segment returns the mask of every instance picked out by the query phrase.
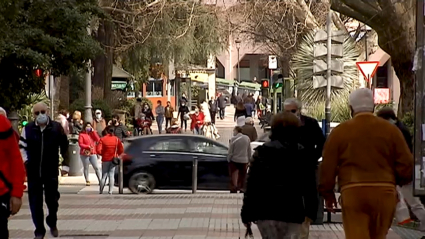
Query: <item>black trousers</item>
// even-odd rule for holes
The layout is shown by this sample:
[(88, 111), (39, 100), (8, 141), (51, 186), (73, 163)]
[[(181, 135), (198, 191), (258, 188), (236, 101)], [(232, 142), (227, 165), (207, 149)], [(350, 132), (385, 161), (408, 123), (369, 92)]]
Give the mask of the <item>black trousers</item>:
[(184, 125), (184, 129), (187, 130), (187, 120), (184, 120), (184, 118), (182, 116), (180, 120), (181, 122), (181, 129), (183, 129), (183, 125)]
[(220, 119), (224, 119), (225, 117), (225, 108), (221, 108), (220, 107), (219, 112)]
[(171, 127), (171, 122), (172, 118), (165, 118), (165, 129), (167, 129), (170, 124)]
[(9, 237), (8, 223), (8, 219), (10, 215), (10, 196), (7, 192), (7, 194), (1, 195), (0, 198), (0, 238), (3, 239), (8, 239)]
[(210, 111), (211, 121), (212, 124), (215, 124), (216, 118), (216, 113), (218, 112), (214, 111)]
[(41, 178), (34, 178), (28, 177), (28, 196), (32, 219), (35, 227), (35, 236), (43, 236), (47, 233), (44, 224), (43, 196), (44, 191), (44, 200), (47, 206), (48, 210), (48, 216), (46, 217), (46, 221), (47, 225), (51, 228), (56, 228), (57, 224), (57, 213), (58, 211), (60, 194), (58, 190), (58, 177), (39, 179)]

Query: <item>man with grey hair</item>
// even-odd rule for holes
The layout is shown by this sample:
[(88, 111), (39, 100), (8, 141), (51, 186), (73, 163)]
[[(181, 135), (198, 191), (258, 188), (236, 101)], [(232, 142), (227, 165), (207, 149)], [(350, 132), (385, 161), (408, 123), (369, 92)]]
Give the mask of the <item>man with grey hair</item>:
[(341, 202), (344, 231), (347, 239), (381, 239), (385, 238), (392, 223), (397, 200), (396, 195), (396, 185), (402, 186), (412, 182), (413, 157), (405, 140), (399, 129), (388, 121), (373, 115), (374, 107), (374, 98), (371, 90), (364, 88), (353, 91), (349, 97), (349, 104), (353, 118), (342, 123), (332, 131), (326, 142), (323, 153), (323, 159), (320, 170), (320, 178), (319, 190), (325, 199), (326, 206), (331, 212), (337, 205), (334, 190), (337, 176), (338, 184), (341, 190)]
[(245, 125), (242, 126), (242, 134), (243, 134), (249, 137), (251, 142), (257, 140), (258, 136), (257, 132), (254, 126), (254, 121), (252, 117), (247, 117), (245, 120)]
[(33, 106), (33, 114), (36, 121), (28, 123), (22, 131), (19, 143), (23, 160), (24, 160), (27, 171), (28, 185), (28, 194), (29, 204), (33, 222), (35, 226), (35, 239), (43, 239), (45, 235), (46, 231), (44, 224), (43, 195), (48, 209), (48, 215), (46, 219), (47, 224), (53, 237), (58, 237), (57, 220), (58, 203), (60, 195), (58, 189), (59, 153), (60, 152), (65, 160), (62, 163), (62, 170), (68, 172), (68, 156), (67, 152), (69, 142), (62, 126), (59, 122), (54, 121), (47, 115), (48, 109), (46, 104), (39, 102)]
[[(300, 142), (306, 150), (308, 154), (304, 160), (306, 160), (306, 173), (316, 175), (316, 186), (317, 184), (317, 173), (318, 161), (322, 156), (322, 152), (323, 146), (325, 142), (325, 137), (321, 128), (316, 119), (306, 116), (301, 114), (302, 104), (298, 99), (294, 98), (289, 98), (284, 101), (284, 111), (289, 112), (297, 116), (297, 118), (301, 121), (300, 134)], [(311, 219), (306, 217), (305, 221), (302, 226), (301, 239), (308, 239), (309, 235), (309, 228), (312, 221)], [(323, 202), (319, 199), (319, 210), (317, 219), (320, 220), (323, 218)]]

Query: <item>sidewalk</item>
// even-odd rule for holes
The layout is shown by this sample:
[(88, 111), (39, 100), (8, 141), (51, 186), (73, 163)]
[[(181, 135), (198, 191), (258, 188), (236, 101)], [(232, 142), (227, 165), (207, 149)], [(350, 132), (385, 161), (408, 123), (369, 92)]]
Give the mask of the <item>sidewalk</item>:
[[(171, 194), (162, 192), (150, 195), (100, 195), (96, 194), (86, 195), (73, 195), (61, 194), (58, 226), (62, 238), (93, 238), (114, 239), (135, 238), (146, 239), (150, 238), (179, 239), (233, 239), (244, 238), (245, 229), (240, 220), (240, 210), (242, 202), (242, 195), (216, 192), (192, 194), (186, 193)], [(25, 197), (23, 206), (18, 215), (12, 217), (9, 223), (9, 227), (11, 231), (11, 238), (20, 238), (24, 239), (33, 237), (33, 227), (30, 215), (27, 198)], [(310, 239), (345, 239), (342, 225), (338, 224), (311, 226)], [(388, 235), (387, 239), (400, 239), (392, 229)], [(253, 231), (255, 238), (261, 238), (257, 227), (253, 225)]]

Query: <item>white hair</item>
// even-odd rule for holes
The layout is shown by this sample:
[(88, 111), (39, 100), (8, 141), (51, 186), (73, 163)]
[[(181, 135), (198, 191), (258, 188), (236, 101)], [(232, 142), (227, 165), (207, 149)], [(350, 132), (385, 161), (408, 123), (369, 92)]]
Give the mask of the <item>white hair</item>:
[(374, 110), (374, 101), (373, 94), (371, 90), (367, 88), (362, 88), (354, 91), (350, 94), (349, 99), (349, 104), (355, 113), (366, 112), (373, 112)]
[(252, 117), (248, 117), (245, 119), (245, 123), (248, 124), (252, 123), (253, 122), (253, 118)]
[(7, 117), (7, 114), (5, 110), (3, 109), (5, 108), (0, 107), (0, 115), (5, 115), (3, 116)]
[(302, 108), (302, 104), (301, 101), (297, 100), (299, 99), (293, 98), (289, 98), (284, 101), (284, 106), (293, 105), (294, 105), (298, 108), (296, 109), (300, 109)]

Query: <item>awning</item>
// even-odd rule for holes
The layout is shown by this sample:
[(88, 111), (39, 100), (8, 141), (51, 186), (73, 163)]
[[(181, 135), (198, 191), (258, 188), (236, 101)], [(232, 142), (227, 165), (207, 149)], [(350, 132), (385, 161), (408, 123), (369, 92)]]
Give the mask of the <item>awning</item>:
[(242, 82), (239, 84), (239, 88), (243, 88), (255, 90), (260, 90), (261, 86), (260, 88), (260, 84), (256, 83), (246, 82)]
[(120, 68), (115, 65), (113, 65), (112, 79), (113, 78), (122, 78), (126, 79), (130, 78), (134, 78), (131, 74), (124, 70)]
[(235, 85), (234, 84), (234, 80), (228, 80), (221, 78), (216, 78), (216, 85), (231, 86)]

